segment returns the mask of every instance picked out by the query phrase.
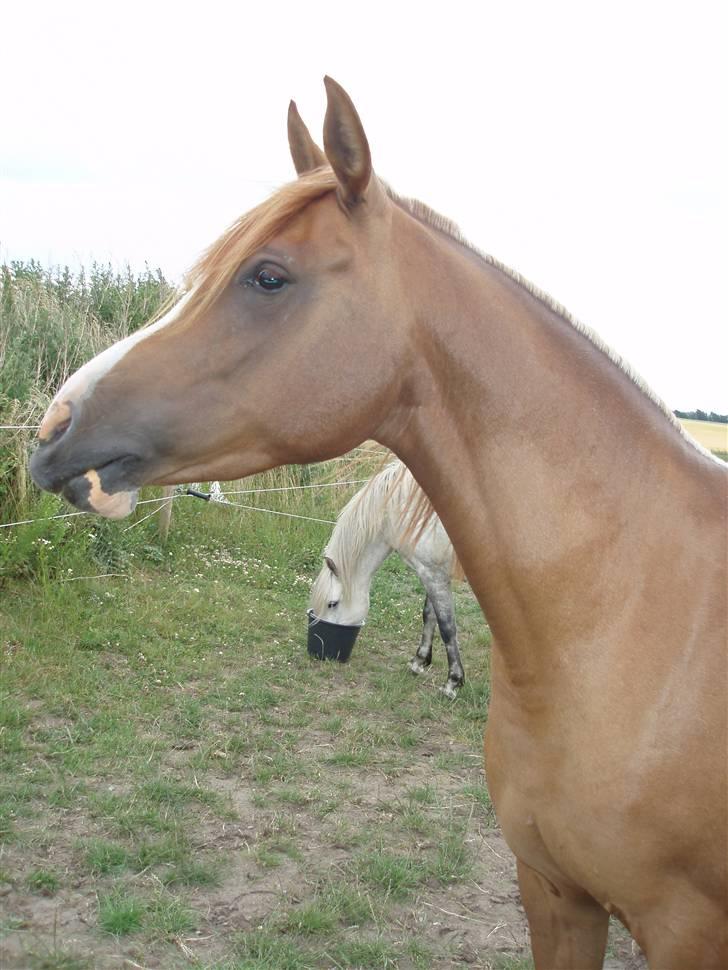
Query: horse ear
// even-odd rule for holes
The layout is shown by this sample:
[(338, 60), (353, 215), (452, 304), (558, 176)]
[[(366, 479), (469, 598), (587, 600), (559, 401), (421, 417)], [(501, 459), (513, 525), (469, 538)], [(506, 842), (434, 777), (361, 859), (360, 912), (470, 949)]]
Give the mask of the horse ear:
[(288, 111), (288, 137), (291, 154), (297, 174), (301, 175), (317, 168), (329, 164), (324, 153), (313, 140), (306, 125), (301, 118), (295, 102), (291, 100)]
[(330, 557), (326, 556), (325, 558), (325, 562), (331, 572), (334, 576), (338, 577), (338, 571), (335, 563)]
[(341, 196), (346, 205), (352, 206), (363, 201), (372, 175), (371, 155), (368, 143), (361, 121), (349, 96), (339, 84), (327, 75), (324, 79), (328, 102), (324, 125), (324, 147), (327, 158), (337, 177), (340, 187)]

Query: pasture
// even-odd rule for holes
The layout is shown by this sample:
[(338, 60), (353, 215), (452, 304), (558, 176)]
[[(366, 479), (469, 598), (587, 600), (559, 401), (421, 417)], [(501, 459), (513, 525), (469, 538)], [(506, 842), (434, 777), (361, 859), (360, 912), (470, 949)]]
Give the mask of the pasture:
[[(489, 694), (489, 630), (467, 585), (456, 586), (455, 597), (466, 683), (454, 703), (439, 693), (447, 665), (438, 641), (431, 670), (418, 679), (406, 669), (420, 636), (422, 593), (412, 573), (393, 556), (375, 579), (369, 619), (348, 666), (312, 662), (305, 652), (307, 596), (332, 526), (177, 498), (169, 540), (160, 543), (154, 505), (141, 505), (132, 520), (118, 524), (87, 517), (50, 519), (69, 507), (31, 488), (24, 473), (33, 430), (0, 431), (0, 521), (33, 519), (33, 524), (0, 531), (0, 962), (4, 970), (68, 970), (195, 967), (204, 970), (284, 970), (361, 968), (523, 970), (532, 967), (512, 856), (499, 833), (483, 773), (482, 740)], [(147, 319), (169, 290), (161, 274), (121, 278), (96, 267), (84, 279), (44, 272), (36, 264), (5, 269), (0, 307), (0, 424), (33, 425), (67, 372)], [(286, 487), (362, 479), (374, 472), (382, 458), (365, 451), (324, 466), (287, 468), (225, 489)], [(357, 486), (240, 496), (232, 501), (332, 520)], [(613, 925), (606, 966), (613, 970), (638, 966), (625, 931)]]
[[(169, 542), (159, 545), (154, 518), (123, 534), (125, 526), (86, 519), (96, 572), (117, 574), (103, 579), (76, 579), (75, 566), (39, 567), (31, 579), (6, 579), (0, 607), (0, 642), (3, 664), (0, 781), (0, 949), (3, 968), (74, 970), (91, 967), (198, 967), (213, 970), (327, 968), (530, 968), (511, 855), (498, 832), (482, 771), (482, 736), (489, 690), (487, 626), (467, 586), (456, 588), (456, 602), (467, 681), (456, 702), (437, 692), (446, 670), (444, 651), (437, 649), (431, 671), (417, 679), (405, 667), (419, 638), (421, 591), (398, 559), (389, 559), (375, 581), (370, 618), (348, 666), (311, 661), (305, 651), (307, 593), (330, 527), (211, 506), (185, 498), (177, 502)], [(329, 517), (353, 489), (326, 490), (294, 500), (301, 513)], [(630, 944), (618, 929), (611, 946), (610, 967), (628, 966)], [(291, 508), (292, 498), (258, 497), (268, 507)], [(41, 542), (50, 562), (63, 533)]]
[(679, 419), (684, 428), (704, 447), (720, 454), (724, 458), (728, 453), (728, 425), (715, 422), (690, 419)]

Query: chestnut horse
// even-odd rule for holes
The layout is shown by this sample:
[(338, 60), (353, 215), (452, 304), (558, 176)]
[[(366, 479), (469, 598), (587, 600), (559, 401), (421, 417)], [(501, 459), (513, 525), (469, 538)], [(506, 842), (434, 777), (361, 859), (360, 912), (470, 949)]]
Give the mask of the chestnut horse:
[(728, 966), (727, 832), (726, 467), (697, 446), (624, 363), (555, 302), (507, 268), (468, 245), (453, 225), (420, 204), (399, 198), (374, 175), (364, 128), (347, 94), (328, 77), (323, 154), (290, 105), (289, 141), (299, 178), (236, 222), (193, 267), (184, 297), (163, 318), (92, 359), (63, 385), (42, 422), (31, 470), (37, 484), (111, 518), (131, 512), (140, 485), (239, 478), (283, 463), (323, 461), (374, 438), (406, 462), (439, 515), (494, 632), (492, 697), (485, 744), (488, 781), (503, 832), (515, 855), (537, 968), (601, 968), (610, 912), (624, 921), (656, 970), (715, 970)]

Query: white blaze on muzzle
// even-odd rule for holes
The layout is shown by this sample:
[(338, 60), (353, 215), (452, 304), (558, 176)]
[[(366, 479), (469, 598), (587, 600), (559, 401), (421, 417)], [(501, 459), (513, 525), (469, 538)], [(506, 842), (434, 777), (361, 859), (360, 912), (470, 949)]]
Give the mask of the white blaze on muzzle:
[(39, 430), (39, 441), (44, 442), (50, 441), (64, 423), (69, 422), (72, 416), (72, 405), (80, 406), (84, 399), (88, 397), (98, 382), (135, 346), (143, 340), (175, 321), (191, 297), (193, 290), (186, 294), (161, 318), (114, 344), (86, 363), (65, 382), (55, 396), (44, 417)]

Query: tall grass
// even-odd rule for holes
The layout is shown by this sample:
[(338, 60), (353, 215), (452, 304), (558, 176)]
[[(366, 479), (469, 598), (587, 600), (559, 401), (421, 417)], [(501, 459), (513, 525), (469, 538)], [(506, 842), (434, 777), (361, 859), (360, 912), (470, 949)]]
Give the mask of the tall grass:
[[(143, 325), (173, 291), (160, 270), (135, 275), (128, 269), (122, 274), (107, 266), (93, 265), (89, 271), (73, 274), (68, 268), (48, 270), (35, 261), (10, 263), (1, 267), (0, 275), (0, 425), (37, 425), (54, 392), (74, 370), (105, 347)], [(0, 513), (5, 517), (7, 512), (27, 500), (28, 488), (25, 472), (29, 434), (20, 432), (13, 435), (6, 434), (0, 444)]]
[(0, 523), (25, 519), (47, 519), (19, 529), (0, 530), (0, 576), (43, 574), (60, 566), (60, 560), (87, 558), (89, 542), (87, 531), (80, 528), (75, 519), (53, 520), (49, 516), (67, 510), (56, 497), (42, 495), (31, 485), (27, 473), (28, 458), (33, 446), (34, 431), (56, 390), (75, 369), (111, 343), (143, 325), (172, 293), (172, 288), (159, 270), (133, 274), (129, 268), (124, 273), (95, 263), (89, 270), (74, 274), (68, 269), (45, 269), (36, 261), (11, 263), (0, 268), (0, 425), (17, 426), (0, 432)]
[[(161, 552), (152, 548), (156, 541), (156, 521), (140, 522), (156, 506), (142, 506), (130, 524), (107, 523), (95, 517), (52, 518), (71, 511), (58, 497), (40, 493), (28, 478), (27, 468), (37, 426), (57, 389), (72, 372), (106, 347), (148, 322), (174, 291), (160, 270), (147, 270), (137, 275), (97, 265), (75, 274), (66, 269), (47, 270), (35, 261), (16, 262), (0, 267), (0, 424), (21, 427), (0, 431), (0, 524), (27, 519), (37, 520), (31, 524), (0, 531), (0, 577), (69, 578), (85, 573), (122, 572), (135, 556), (161, 557)], [(312, 553), (300, 540), (301, 527), (295, 520), (229, 508), (201, 515), (206, 507), (190, 498), (175, 500), (174, 527), (195, 531), (200, 520), (204, 534), (237, 532), (244, 537), (248, 551), (307, 565)], [(226, 489), (280, 488), (368, 477), (381, 460), (366, 453), (356, 453), (347, 459), (316, 466), (290, 466), (239, 483), (227, 484)], [(332, 520), (354, 488), (237, 495), (232, 502)], [(326, 540), (328, 526), (321, 525), (321, 545)], [(158, 495), (160, 491), (147, 489), (142, 497)]]

